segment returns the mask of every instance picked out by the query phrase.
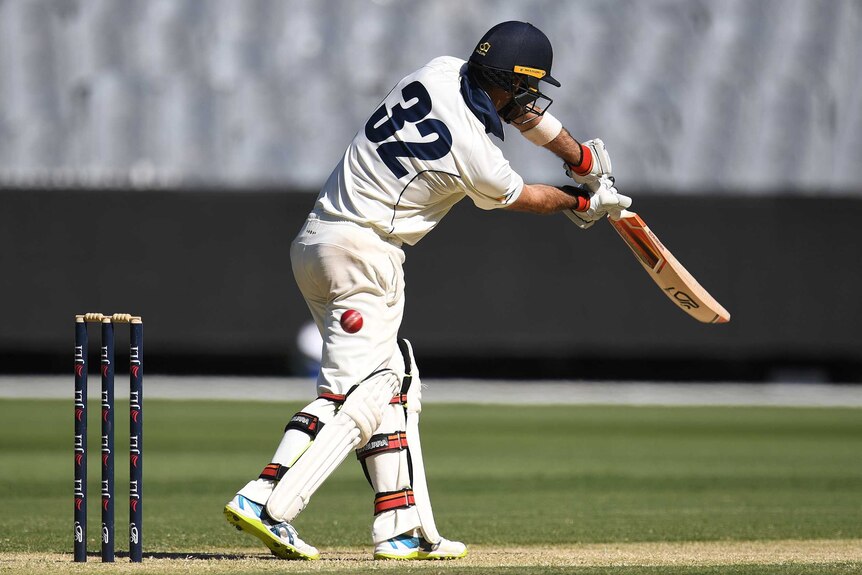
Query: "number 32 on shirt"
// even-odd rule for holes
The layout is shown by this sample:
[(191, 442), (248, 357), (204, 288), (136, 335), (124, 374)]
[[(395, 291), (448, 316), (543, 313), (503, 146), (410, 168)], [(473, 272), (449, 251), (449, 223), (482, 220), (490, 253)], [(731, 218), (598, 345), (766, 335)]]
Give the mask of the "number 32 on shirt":
[[(380, 143), (376, 150), (379, 157), (394, 175), (399, 179), (407, 175), (408, 171), (397, 158), (414, 158), (427, 161), (439, 159), (449, 153), (452, 145), (451, 133), (448, 128), (442, 121), (427, 117), (432, 108), (431, 98), (424, 86), (418, 81), (407, 85), (401, 90), (402, 102), (393, 106), (390, 112), (384, 103), (375, 111), (365, 125), (365, 135), (372, 143)], [(415, 142), (404, 141), (397, 137), (394, 141), (386, 141), (402, 129), (407, 124), (414, 124), (420, 135), (424, 137), (436, 134), (437, 138), (431, 141)]]

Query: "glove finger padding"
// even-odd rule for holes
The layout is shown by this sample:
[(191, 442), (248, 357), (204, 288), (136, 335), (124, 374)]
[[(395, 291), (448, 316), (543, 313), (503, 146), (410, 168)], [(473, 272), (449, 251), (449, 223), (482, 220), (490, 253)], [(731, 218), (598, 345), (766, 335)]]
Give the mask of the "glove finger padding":
[(617, 195), (619, 199), (619, 204), (623, 209), (627, 209), (631, 206), (633, 201), (631, 197), (618, 193)]
[(616, 205), (607, 209), (608, 216), (615, 221), (619, 220), (622, 216), (622, 212), (632, 205), (632, 199), (628, 196), (615, 192)]

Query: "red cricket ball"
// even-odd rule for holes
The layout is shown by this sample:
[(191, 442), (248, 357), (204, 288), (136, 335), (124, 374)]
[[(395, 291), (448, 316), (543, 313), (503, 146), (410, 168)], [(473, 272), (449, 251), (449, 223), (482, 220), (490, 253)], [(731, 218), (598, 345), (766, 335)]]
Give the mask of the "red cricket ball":
[(342, 315), (340, 319), (340, 323), (343, 329), (348, 333), (356, 333), (363, 327), (363, 319), (361, 314), (357, 311), (352, 309), (347, 309)]

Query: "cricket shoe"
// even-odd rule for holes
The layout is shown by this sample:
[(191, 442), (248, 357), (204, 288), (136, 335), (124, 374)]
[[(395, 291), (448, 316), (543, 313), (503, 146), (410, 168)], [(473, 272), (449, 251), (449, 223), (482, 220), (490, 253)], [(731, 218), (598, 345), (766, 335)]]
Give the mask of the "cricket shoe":
[(299, 538), (296, 529), (287, 522), (277, 522), (268, 517), (262, 505), (252, 501), (241, 495), (238, 495), (225, 506), (224, 513), (228, 521), (238, 529), (259, 538), (271, 551), (275, 556), (284, 559), (317, 560), (320, 556), (319, 551)]
[(463, 543), (442, 538), (437, 544), (432, 544), (420, 536), (408, 533), (400, 535), (377, 544), (374, 553), (374, 559), (383, 560), (436, 560), (464, 558), (467, 554), (467, 548)]

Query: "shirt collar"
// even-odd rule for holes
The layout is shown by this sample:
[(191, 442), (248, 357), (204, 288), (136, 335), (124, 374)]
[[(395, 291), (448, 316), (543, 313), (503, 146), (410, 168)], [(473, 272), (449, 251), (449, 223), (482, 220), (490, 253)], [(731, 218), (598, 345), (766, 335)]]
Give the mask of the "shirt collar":
[(501, 140), (504, 140), (504, 135), (502, 122), (490, 98), (486, 92), (470, 80), (467, 73), (467, 63), (461, 68), (461, 93), (467, 106), (480, 121), (484, 125), (486, 133), (490, 133), (496, 136)]

